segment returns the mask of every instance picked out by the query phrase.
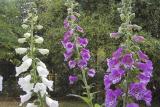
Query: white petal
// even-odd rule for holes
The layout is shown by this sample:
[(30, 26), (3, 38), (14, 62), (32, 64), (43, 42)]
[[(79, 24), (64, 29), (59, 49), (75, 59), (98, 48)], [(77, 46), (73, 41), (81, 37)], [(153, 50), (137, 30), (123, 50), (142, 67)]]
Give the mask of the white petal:
[(47, 77), (49, 73), (49, 71), (47, 69), (40, 66), (37, 66), (37, 71), (39, 75), (39, 76), (43, 77)]
[(33, 103), (28, 103), (26, 107), (39, 107)]
[(26, 38), (20, 38), (17, 40), (19, 41), (17, 42), (22, 44), (26, 42)]
[(23, 90), (23, 91), (28, 92), (30, 92), (33, 88), (34, 84), (29, 82), (31, 81), (31, 75), (27, 75), (27, 76), (23, 78), (19, 78), (18, 83)]
[(30, 58), (26, 55), (22, 58), (22, 61), (24, 61)]
[(15, 50), (17, 54), (22, 54), (26, 53), (28, 49), (26, 48), (16, 48)]
[(37, 64), (37, 65), (42, 67), (46, 69), (46, 67), (45, 63), (44, 63), (41, 61), (40, 60)]
[(35, 42), (39, 44), (42, 44), (44, 40), (43, 37), (37, 37), (39, 38), (35, 39)]
[(58, 101), (52, 100), (51, 98), (47, 97), (46, 98), (46, 104), (50, 107), (59, 107)]
[(36, 83), (35, 87), (34, 88), (34, 92), (38, 93), (39, 91), (41, 94), (41, 96), (45, 96), (43, 95), (47, 94), (47, 90), (46, 92), (47, 88), (43, 83)]
[(21, 101), (21, 105), (26, 102), (31, 98), (32, 93), (30, 92), (24, 95), (20, 95)]
[(49, 53), (49, 50), (47, 49), (38, 49), (39, 52), (43, 55), (45, 55)]
[(44, 84), (48, 87), (50, 91), (53, 91), (52, 86), (53, 88), (53, 81), (46, 79), (48, 78), (42, 77), (42, 80), (43, 84)]

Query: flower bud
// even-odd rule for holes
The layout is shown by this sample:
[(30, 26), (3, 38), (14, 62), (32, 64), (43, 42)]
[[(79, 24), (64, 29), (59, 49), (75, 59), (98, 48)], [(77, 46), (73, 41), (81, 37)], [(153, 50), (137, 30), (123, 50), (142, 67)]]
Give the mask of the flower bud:
[(17, 54), (21, 54), (19, 55), (26, 53), (28, 49), (26, 48), (16, 48), (15, 50)]
[(29, 38), (31, 35), (31, 33), (25, 33), (24, 36), (25, 38)]
[(49, 50), (47, 49), (38, 49), (39, 52), (43, 55), (45, 55), (49, 53)]
[(35, 39), (35, 43), (42, 44), (44, 40), (42, 37), (37, 37), (39, 38)]
[(22, 44), (26, 42), (26, 38), (20, 38), (17, 40), (19, 41), (17, 42)]
[(38, 25), (36, 26), (38, 30), (44, 29), (43, 28), (43, 26), (42, 25)]

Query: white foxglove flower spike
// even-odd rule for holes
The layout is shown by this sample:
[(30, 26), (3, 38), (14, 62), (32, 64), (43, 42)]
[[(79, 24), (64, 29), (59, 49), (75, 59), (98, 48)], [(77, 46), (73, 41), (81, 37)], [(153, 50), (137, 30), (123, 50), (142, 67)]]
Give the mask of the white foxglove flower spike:
[(21, 54), (19, 55), (26, 53), (28, 49), (26, 48), (16, 48), (15, 50), (17, 54)]
[(51, 98), (47, 97), (46, 98), (46, 104), (50, 107), (59, 107), (58, 101), (52, 100)]

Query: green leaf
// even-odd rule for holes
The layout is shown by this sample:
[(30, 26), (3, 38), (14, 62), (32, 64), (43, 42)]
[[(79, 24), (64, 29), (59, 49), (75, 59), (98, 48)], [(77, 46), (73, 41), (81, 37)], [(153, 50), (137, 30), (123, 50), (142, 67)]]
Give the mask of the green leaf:
[(78, 95), (74, 94), (70, 94), (66, 96), (73, 96), (81, 99), (89, 105), (90, 105), (90, 101), (91, 103), (90, 99), (89, 99), (86, 97), (85, 97)]
[(101, 105), (97, 104), (95, 104), (94, 107), (101, 107)]

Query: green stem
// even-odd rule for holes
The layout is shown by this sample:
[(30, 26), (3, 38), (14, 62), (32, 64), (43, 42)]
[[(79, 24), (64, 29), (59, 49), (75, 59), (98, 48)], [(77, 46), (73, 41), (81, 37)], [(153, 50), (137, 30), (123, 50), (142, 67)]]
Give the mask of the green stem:
[(86, 92), (87, 92), (87, 96), (89, 100), (89, 105), (90, 107), (94, 107), (92, 100), (92, 96), (90, 92), (90, 87), (87, 82), (86, 78), (86, 74), (85, 70), (82, 70), (82, 80), (85, 86)]
[(127, 107), (126, 106), (128, 102), (128, 84), (129, 86), (128, 79), (128, 74), (126, 74), (126, 80), (125, 78), (126, 84), (125, 89), (126, 87), (125, 94), (125, 95), (123, 99), (123, 107)]
[[(34, 84), (36, 84), (38, 80), (38, 77), (36, 69), (36, 64), (35, 51), (34, 37), (34, 23), (32, 19), (31, 24), (31, 33), (30, 31), (31, 35), (31, 40), (30, 47), (31, 51), (30, 54), (33, 61), (32, 68), (33, 68), (32, 72), (31, 72), (33, 76), (33, 80)], [(43, 98), (42, 97), (40, 93), (38, 93), (37, 95), (38, 97), (38, 101), (39, 99), (40, 103), (39, 107), (45, 107), (44, 104)]]

